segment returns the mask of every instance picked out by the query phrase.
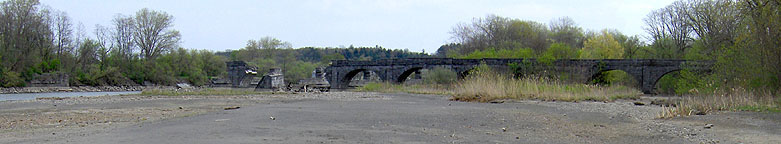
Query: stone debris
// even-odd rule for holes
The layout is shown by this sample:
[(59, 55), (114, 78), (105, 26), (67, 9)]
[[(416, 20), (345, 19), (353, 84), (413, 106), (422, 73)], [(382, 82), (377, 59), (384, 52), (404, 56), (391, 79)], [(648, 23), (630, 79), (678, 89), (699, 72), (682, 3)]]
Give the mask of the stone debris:
[(177, 88), (182, 89), (193, 89), (194, 87), (187, 83), (178, 83), (176, 84)]
[(645, 103), (641, 102), (634, 102), (634, 105), (639, 106), (647, 105)]
[(703, 127), (706, 129), (710, 129), (715, 125), (711, 124), (707, 124)]
[(238, 106), (233, 106), (231, 107), (225, 107), (224, 110), (232, 110), (242, 108)]

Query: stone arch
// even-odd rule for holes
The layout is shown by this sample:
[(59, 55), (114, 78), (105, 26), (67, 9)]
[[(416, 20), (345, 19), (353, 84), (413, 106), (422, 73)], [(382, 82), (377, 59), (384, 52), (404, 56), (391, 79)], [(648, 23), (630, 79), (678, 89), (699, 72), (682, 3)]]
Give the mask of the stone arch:
[(408, 68), (403, 71), (397, 78), (396, 76), (396, 82), (399, 83), (404, 83), (404, 82), (411, 74), (421, 70), (425, 68), (421, 67), (411, 67), (413, 68)]
[(474, 71), (476, 67), (472, 66), (472, 67), (453, 68), (452, 70), (457, 73), (457, 75), (458, 79), (464, 79), (468, 76)]
[(678, 72), (682, 70), (681, 68), (670, 68), (659, 71), (659, 70), (651, 73), (650, 77), (648, 77), (647, 82), (643, 84), (642, 89), (643, 92), (647, 94), (654, 94), (656, 93), (655, 89), (658, 82), (663, 76), (674, 72)]
[(367, 71), (369, 71), (377, 73), (377, 70), (365, 68), (359, 68), (357, 69), (353, 69), (349, 71), (339, 78), (341, 79), (338, 80), (338, 84), (340, 88), (348, 88), (350, 83), (355, 76), (360, 73)]

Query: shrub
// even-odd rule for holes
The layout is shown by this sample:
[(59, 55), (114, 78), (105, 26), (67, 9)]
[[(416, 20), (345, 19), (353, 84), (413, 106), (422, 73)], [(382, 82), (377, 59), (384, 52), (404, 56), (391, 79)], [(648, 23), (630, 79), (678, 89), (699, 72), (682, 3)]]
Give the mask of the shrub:
[(424, 83), (429, 84), (449, 84), (457, 80), (457, 74), (451, 70), (443, 67), (437, 67), (433, 69), (431, 69), (422, 73), (422, 76)]
[(23, 87), (26, 85), (24, 80), (19, 73), (11, 71), (4, 71), (6, 72), (2, 72), (2, 76), (0, 79), (0, 84), (4, 87)]

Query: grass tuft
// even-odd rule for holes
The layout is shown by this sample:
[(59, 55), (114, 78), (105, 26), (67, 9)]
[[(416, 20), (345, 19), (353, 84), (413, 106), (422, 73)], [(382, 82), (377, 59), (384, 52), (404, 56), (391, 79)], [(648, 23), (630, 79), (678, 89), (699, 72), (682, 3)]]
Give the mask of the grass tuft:
[(668, 118), (710, 113), (718, 111), (744, 111), (767, 112), (781, 112), (781, 98), (775, 98), (771, 93), (763, 92), (752, 92), (742, 89), (735, 89), (728, 92), (721, 92), (711, 95), (705, 95), (685, 96), (678, 101), (674, 107), (665, 107), (664, 110), (656, 117), (663, 118)]
[(623, 99), (638, 98), (642, 93), (635, 89), (620, 85), (606, 86), (565, 83), (549, 79), (541, 78), (513, 78), (489, 71), (482, 71), (474, 74), (462, 81), (456, 84), (454, 90), (453, 100), (486, 102), (501, 99), (532, 99), (550, 101), (612, 101), (618, 99)]
[(489, 70), (485, 70), (473, 73), (469, 77), (451, 84), (432, 84), (410, 85), (383, 83), (371, 83), (357, 89), (359, 91), (363, 91), (384, 92), (388, 93), (397, 92), (402, 92), (422, 94), (429, 94), (452, 95), (452, 100), (469, 101), (488, 102), (501, 99), (532, 99), (550, 101), (612, 101), (618, 99), (629, 99), (638, 98), (642, 93), (636, 89), (624, 86), (617, 85), (613, 86), (604, 86), (581, 84), (572, 84), (560, 82), (548, 79), (536, 78), (525, 78), (519, 79), (492, 72)]

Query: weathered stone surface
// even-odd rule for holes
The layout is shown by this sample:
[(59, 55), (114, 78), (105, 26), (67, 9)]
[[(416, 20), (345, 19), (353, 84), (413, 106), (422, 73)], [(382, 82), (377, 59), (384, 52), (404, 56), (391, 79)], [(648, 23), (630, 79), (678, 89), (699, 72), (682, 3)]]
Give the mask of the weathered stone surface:
[(232, 85), (231, 81), (229, 79), (221, 78), (212, 78), (210, 81), (210, 87), (231, 87)]
[(298, 84), (294, 85), (291, 86), (291, 90), (294, 91), (304, 92), (319, 91), (326, 91), (330, 88), (330, 84), (328, 82), (325, 78), (325, 74), (324, 69), (326, 68), (321, 67), (317, 67), (312, 73), (312, 74), (311, 78), (303, 79), (298, 81)]
[(247, 66), (247, 64), (243, 61), (231, 61), (226, 63), (229, 82), (230, 80), (232, 87), (250, 87), (255, 83), (252, 83), (253, 78), (256, 77), (257, 73), (257, 68), (252, 66)]
[(478, 65), (485, 64), (491, 67), (499, 69), (510, 69), (521, 74), (533, 74), (542, 70), (568, 73), (573, 76), (574, 80), (587, 82), (605, 71), (616, 70), (621, 70), (631, 75), (637, 80), (640, 85), (641, 90), (645, 93), (653, 93), (654, 86), (659, 79), (664, 75), (668, 73), (681, 70), (686, 67), (696, 70), (708, 71), (714, 62), (708, 61), (666, 60), (652, 59), (606, 59), (584, 60), (585, 59), (571, 60), (565, 59), (552, 62), (548, 64), (537, 62), (537, 59), (494, 59), (490, 58), (482, 59), (463, 59), (441, 58), (410, 58), (408, 59), (391, 59), (368, 61), (334, 60), (330, 66), (326, 68), (326, 78), (331, 85), (331, 89), (341, 89), (348, 88), (351, 80), (355, 75), (361, 72), (370, 71), (377, 74), (382, 81), (386, 81), (400, 83), (405, 81), (408, 76), (423, 69), (432, 69), (436, 67), (443, 67), (448, 68), (459, 74), (460, 77), (464, 77), (472, 69)]
[(269, 70), (268, 74), (264, 75), (262, 78), (258, 83), (255, 90), (258, 91), (269, 90), (276, 91), (280, 91), (284, 89), (285, 87), (284, 76), (280, 68), (273, 68)]

